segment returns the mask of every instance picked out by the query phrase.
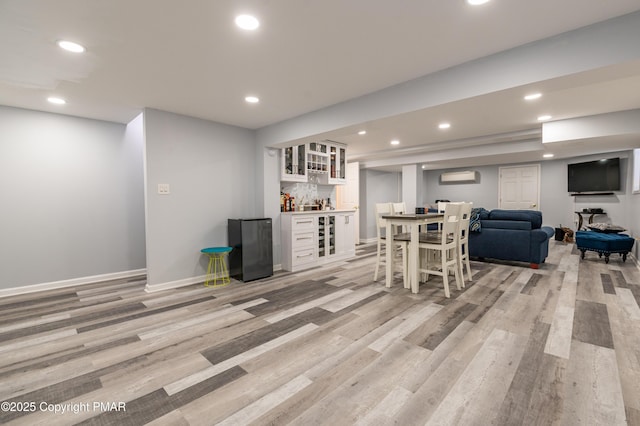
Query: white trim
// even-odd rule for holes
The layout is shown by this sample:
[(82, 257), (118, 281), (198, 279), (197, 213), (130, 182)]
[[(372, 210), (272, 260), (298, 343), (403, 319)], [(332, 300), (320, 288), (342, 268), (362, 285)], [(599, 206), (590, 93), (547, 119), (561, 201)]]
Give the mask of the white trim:
[(5, 297), (31, 293), (50, 290), (76, 286), (132, 277), (146, 274), (146, 269), (140, 269), (136, 270), (124, 271), (106, 274), (83, 277), (65, 280), (51, 282), (4, 289), (0, 289), (0, 298)]
[[(152, 293), (172, 289), (178, 288), (195, 284), (204, 283), (206, 280), (206, 274), (204, 275), (196, 276), (173, 281), (150, 285), (148, 282), (144, 289), (148, 293)], [(282, 264), (277, 264), (272, 267), (274, 272), (282, 270)]]
[(173, 289), (186, 286), (200, 283), (204, 283), (206, 279), (206, 275), (201, 275), (199, 276), (191, 277), (173, 281), (150, 285), (148, 282), (145, 287), (146, 293), (151, 293), (166, 290)]
[(377, 237), (374, 237), (372, 238), (365, 239), (361, 238), (360, 240), (360, 244), (366, 244), (373, 243), (377, 242)]

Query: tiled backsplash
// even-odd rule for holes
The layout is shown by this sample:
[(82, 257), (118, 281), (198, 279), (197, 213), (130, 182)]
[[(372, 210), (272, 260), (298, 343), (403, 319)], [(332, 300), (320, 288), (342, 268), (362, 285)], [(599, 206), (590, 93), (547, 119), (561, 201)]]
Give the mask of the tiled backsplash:
[(331, 185), (322, 185), (307, 183), (295, 183), (281, 182), (281, 192), (288, 193), (295, 198), (297, 206), (311, 204), (313, 204), (315, 199), (324, 199), (331, 198), (331, 206), (336, 207), (336, 201), (335, 186)]

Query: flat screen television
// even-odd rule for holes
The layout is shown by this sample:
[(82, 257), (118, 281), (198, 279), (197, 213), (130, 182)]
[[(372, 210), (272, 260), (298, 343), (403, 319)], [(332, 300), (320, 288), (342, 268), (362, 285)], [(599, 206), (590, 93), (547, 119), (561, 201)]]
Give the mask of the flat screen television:
[(619, 158), (612, 158), (580, 163), (568, 164), (568, 191), (577, 193), (590, 192), (608, 192), (620, 190), (620, 162)]

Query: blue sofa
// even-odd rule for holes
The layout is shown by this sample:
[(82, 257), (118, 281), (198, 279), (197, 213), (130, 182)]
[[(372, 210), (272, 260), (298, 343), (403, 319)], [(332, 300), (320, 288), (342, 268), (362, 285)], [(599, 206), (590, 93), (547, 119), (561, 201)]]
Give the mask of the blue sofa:
[(547, 226), (542, 226), (542, 213), (538, 211), (522, 210), (495, 210), (489, 211), (482, 209), (474, 209), (472, 216), (471, 232), (469, 234), (469, 253), (471, 257), (526, 262), (530, 264), (531, 268), (537, 269), (540, 263), (544, 262), (548, 254), (549, 239), (554, 235), (554, 229)]

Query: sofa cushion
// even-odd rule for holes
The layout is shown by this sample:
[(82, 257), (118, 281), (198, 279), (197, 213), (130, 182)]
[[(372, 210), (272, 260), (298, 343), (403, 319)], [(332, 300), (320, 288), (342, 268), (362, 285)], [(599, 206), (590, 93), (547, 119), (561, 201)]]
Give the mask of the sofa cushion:
[(528, 221), (506, 220), (485, 220), (481, 222), (483, 228), (499, 229), (512, 230), (523, 230), (530, 231), (532, 228), (532, 224)]
[(524, 210), (501, 210), (497, 209), (493, 210), (489, 213), (489, 219), (493, 220), (514, 221), (527, 221), (531, 223), (531, 229), (539, 229), (542, 224), (542, 214), (540, 211)]

